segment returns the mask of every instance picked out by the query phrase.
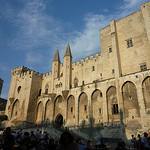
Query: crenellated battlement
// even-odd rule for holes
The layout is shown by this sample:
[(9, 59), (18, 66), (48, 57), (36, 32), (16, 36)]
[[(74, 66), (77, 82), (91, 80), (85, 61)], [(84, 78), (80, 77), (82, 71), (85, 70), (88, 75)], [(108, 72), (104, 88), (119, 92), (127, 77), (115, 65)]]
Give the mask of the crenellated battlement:
[(75, 67), (77, 65), (82, 64), (86, 62), (91, 61), (94, 59), (98, 59), (101, 55), (100, 56), (100, 52), (98, 52), (96, 53), (91, 55), (81, 59), (81, 60), (76, 61), (78, 62), (73, 62), (72, 65), (72, 67)]
[(47, 72), (49, 73), (43, 74), (43, 77), (48, 77), (52, 75), (52, 72)]
[(43, 75), (40, 73), (35, 71), (23, 66), (21, 66), (16, 68), (15, 68), (11, 70), (11, 74), (14, 75), (20, 75), (20, 77), (22, 77), (28, 75), (33, 75), (41, 77)]

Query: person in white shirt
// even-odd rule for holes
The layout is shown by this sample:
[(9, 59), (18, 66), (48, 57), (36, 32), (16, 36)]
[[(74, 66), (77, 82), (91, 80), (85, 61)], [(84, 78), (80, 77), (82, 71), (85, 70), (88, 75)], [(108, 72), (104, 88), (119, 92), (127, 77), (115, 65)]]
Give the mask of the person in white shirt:
[(150, 150), (150, 146), (147, 140), (148, 134), (146, 133), (144, 133), (144, 135), (141, 139), (142, 146), (143, 150)]

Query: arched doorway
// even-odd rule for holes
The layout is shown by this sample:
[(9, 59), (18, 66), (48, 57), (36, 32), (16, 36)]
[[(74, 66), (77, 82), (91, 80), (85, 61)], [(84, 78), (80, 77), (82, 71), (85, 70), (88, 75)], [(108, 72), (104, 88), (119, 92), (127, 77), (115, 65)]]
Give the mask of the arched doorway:
[(122, 87), (122, 92), (124, 105), (125, 117), (129, 119), (133, 119), (139, 117), (140, 115), (138, 100), (137, 92), (136, 87), (134, 83), (130, 81), (128, 81), (124, 83)]
[(148, 76), (149, 77), (145, 78), (142, 84), (143, 94), (144, 98), (145, 108), (148, 109), (150, 108), (150, 77)]
[(60, 114), (58, 114), (55, 120), (55, 123), (57, 127), (59, 127), (63, 126), (63, 116)]
[(99, 90), (97, 89), (92, 93), (91, 98), (91, 108), (92, 118), (94, 122), (93, 123), (97, 124), (101, 122), (102, 119), (103, 121), (103, 114), (102, 116), (103, 112), (103, 105), (102, 92)]
[(19, 100), (17, 98), (13, 105), (12, 110), (11, 117), (12, 119), (17, 117), (18, 115), (19, 104)]
[(38, 106), (37, 107), (37, 118), (36, 122), (39, 124), (42, 123), (43, 111), (43, 106), (42, 102), (39, 102)]
[(109, 122), (111, 122), (120, 121), (119, 114), (119, 110), (117, 97), (116, 92), (116, 87), (112, 86), (110, 87), (109, 87), (106, 93), (107, 102), (108, 116)]
[(75, 123), (75, 99), (73, 95), (70, 95), (67, 101), (67, 125), (74, 125)]
[(46, 121), (50, 122), (50, 118), (52, 110), (51, 105), (52, 105), (50, 100), (49, 99), (46, 103), (45, 108), (45, 121)]
[(89, 118), (88, 113), (88, 98), (87, 94), (83, 92), (83, 93), (80, 94), (78, 104), (78, 111), (79, 115), (78, 113), (79, 117), (78, 120), (79, 118), (79, 125), (83, 125), (88, 123), (88, 118), (89, 120), (88, 116)]

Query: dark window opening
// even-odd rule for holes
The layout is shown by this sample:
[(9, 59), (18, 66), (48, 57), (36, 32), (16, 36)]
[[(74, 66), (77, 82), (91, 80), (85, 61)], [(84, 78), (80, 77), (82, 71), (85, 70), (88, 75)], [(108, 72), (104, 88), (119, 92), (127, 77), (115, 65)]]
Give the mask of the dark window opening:
[(100, 92), (100, 97), (102, 97), (102, 92)]
[(48, 89), (45, 89), (45, 94), (48, 94)]
[(17, 90), (18, 94), (20, 93), (21, 87), (20, 85)]
[(133, 46), (133, 42), (132, 39), (125, 40), (127, 41), (127, 48), (128, 48)]
[(92, 71), (95, 71), (95, 66), (92, 66)]
[(113, 52), (112, 51), (112, 48), (110, 46), (109, 48), (109, 53)]
[(115, 72), (115, 69), (112, 69), (112, 74), (116, 73)]
[(86, 113), (87, 109), (87, 105), (84, 105), (84, 110)]
[(82, 85), (84, 85), (84, 81), (82, 81)]
[(101, 114), (101, 108), (99, 108), (99, 114)]
[(145, 62), (144, 64), (141, 64), (140, 67), (141, 71), (146, 71), (147, 70), (147, 66)]
[(41, 88), (39, 91), (39, 96), (41, 96)]
[(73, 107), (71, 107), (71, 114), (73, 111)]
[(118, 108), (118, 104), (113, 104), (113, 108), (112, 113), (114, 114), (118, 114), (119, 113)]

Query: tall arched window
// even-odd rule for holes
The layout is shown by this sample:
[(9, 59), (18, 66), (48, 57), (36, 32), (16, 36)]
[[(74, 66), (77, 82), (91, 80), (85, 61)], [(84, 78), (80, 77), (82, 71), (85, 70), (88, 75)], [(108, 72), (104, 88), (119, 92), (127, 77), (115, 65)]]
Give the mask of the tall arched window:
[(45, 89), (45, 94), (48, 94), (48, 90), (49, 86), (50, 85), (46, 84)]
[(78, 87), (78, 83), (79, 81), (77, 77), (75, 77), (74, 80), (74, 86), (75, 88)]

